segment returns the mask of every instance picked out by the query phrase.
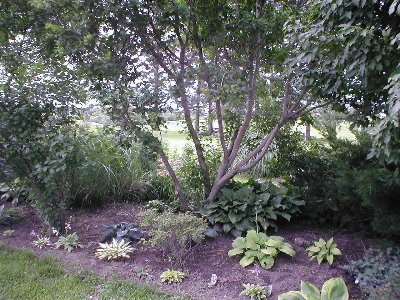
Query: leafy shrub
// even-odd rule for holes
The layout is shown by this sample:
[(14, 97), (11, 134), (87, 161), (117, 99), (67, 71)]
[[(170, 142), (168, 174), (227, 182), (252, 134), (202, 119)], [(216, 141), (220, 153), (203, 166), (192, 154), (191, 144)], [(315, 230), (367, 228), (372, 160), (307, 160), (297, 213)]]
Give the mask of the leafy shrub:
[(324, 240), (320, 238), (319, 241), (314, 242), (314, 244), (307, 248), (306, 251), (308, 252), (308, 256), (312, 259), (316, 259), (319, 265), (320, 264), (325, 260), (331, 265), (333, 264), (335, 254), (336, 255), (341, 255), (341, 251), (337, 248), (337, 244), (333, 243), (333, 238), (332, 238), (327, 241)]
[(343, 279), (339, 278), (332, 278), (325, 282), (322, 287), (320, 292), (314, 285), (306, 282), (301, 282), (301, 291), (292, 291), (282, 294), (278, 296), (278, 300), (306, 300), (310, 299), (315, 300), (349, 300), (349, 295), (347, 287)]
[(109, 226), (104, 230), (103, 234), (100, 239), (100, 243), (102, 243), (116, 239), (117, 241), (124, 240), (127, 242), (135, 241), (139, 241), (143, 238), (147, 237), (147, 232), (143, 230), (137, 226), (131, 223), (127, 222), (123, 222)]
[(168, 211), (166, 212), (160, 213), (154, 210), (145, 210), (140, 215), (142, 218), (142, 225), (150, 227), (150, 237), (149, 241), (150, 245), (161, 248), (173, 261), (179, 264), (183, 264), (185, 259), (193, 247), (194, 246), (200, 244), (205, 237), (204, 234), (208, 227), (203, 219), (188, 213), (173, 213)]
[(76, 233), (71, 233), (73, 234), (67, 234), (63, 236), (60, 236), (58, 240), (55, 243), (55, 247), (58, 248), (63, 247), (65, 251), (71, 252), (76, 248), (83, 248), (83, 245), (79, 242), (79, 238)]
[(184, 272), (173, 270), (167, 269), (169, 270), (164, 271), (160, 276), (161, 281), (170, 284), (175, 283), (179, 283), (183, 281), (185, 279), (186, 275)]
[(43, 236), (37, 236), (37, 238), (34, 242), (33, 240), (33, 245), (39, 248), (40, 249), (44, 248), (48, 246), (52, 245), (52, 244), (49, 237)]
[(297, 254), (289, 243), (285, 243), (283, 238), (279, 236), (268, 236), (261, 232), (257, 233), (254, 229), (247, 232), (246, 237), (239, 237), (234, 240), (232, 244), (233, 249), (228, 252), (228, 256), (233, 256), (241, 254), (245, 256), (240, 260), (239, 264), (243, 267), (250, 265), (256, 261), (265, 269), (269, 269), (273, 266), (275, 257), (281, 252), (285, 253), (293, 257)]
[(356, 278), (356, 282), (358, 283), (365, 294), (370, 294), (375, 292), (373, 291), (387, 285), (391, 279), (400, 276), (400, 248), (389, 248), (385, 251), (374, 249), (370, 249), (366, 251), (363, 257), (357, 260), (353, 261), (348, 265), (345, 268), (349, 274)]
[(246, 183), (242, 184), (234, 182), (229, 186), (222, 189), (217, 200), (205, 204), (201, 212), (209, 221), (212, 225), (217, 225), (214, 229), (218, 231), (220, 226), (224, 232), (232, 232), (236, 236), (240, 236), (242, 232), (254, 229), (259, 229), (266, 230), (270, 227), (278, 228), (276, 222), (279, 216), (289, 221), (294, 214), (300, 211), (299, 206), (304, 205), (304, 201), (301, 200), (286, 187), (276, 182), (270, 181), (259, 182), (251, 180)]
[(15, 236), (15, 230), (12, 230), (11, 229), (3, 231), (3, 236), (6, 237), (11, 237)]
[[(188, 144), (184, 149), (181, 160), (181, 163), (177, 173), (182, 180), (182, 184), (186, 197), (190, 200), (191, 204), (198, 205), (204, 201), (203, 177), (202, 172), (199, 166), (196, 153), (194, 147)], [(211, 182), (216, 178), (217, 172), (222, 156), (221, 150), (210, 142), (211, 143), (203, 143), (203, 152), (209, 169)]]
[(247, 283), (249, 284), (243, 284), (244, 290), (239, 294), (242, 295), (249, 296), (251, 300), (263, 300), (270, 296), (272, 291), (272, 286), (268, 286), (268, 290), (265, 289), (266, 287), (254, 284)]
[(1, 183), (0, 186), (0, 196), (1, 194), (0, 200), (11, 201), (13, 205), (17, 205), (23, 203), (27, 200), (28, 196), (28, 188), (26, 187), (26, 183), (18, 178), (15, 178), (14, 180), (6, 184), (7, 183)]
[(134, 249), (130, 246), (130, 242), (126, 242), (126, 241), (122, 239), (120, 240), (113, 239), (111, 243), (99, 243), (100, 249), (99, 247), (96, 251), (95, 256), (100, 259), (114, 260), (122, 258), (130, 258), (129, 253), (132, 253)]

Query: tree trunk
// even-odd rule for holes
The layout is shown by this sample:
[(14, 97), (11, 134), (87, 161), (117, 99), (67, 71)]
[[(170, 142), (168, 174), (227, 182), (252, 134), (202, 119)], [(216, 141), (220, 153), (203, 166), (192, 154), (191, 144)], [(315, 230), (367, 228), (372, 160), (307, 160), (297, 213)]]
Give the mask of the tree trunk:
[(199, 79), (198, 81), (196, 93), (195, 101), (195, 122), (194, 127), (198, 134), (200, 130), (200, 111), (201, 93), (201, 82)]
[(310, 141), (311, 139), (311, 134), (310, 125), (306, 125), (305, 132), (305, 139), (306, 141)]
[(213, 124), (213, 107), (211, 99), (210, 99), (208, 103), (208, 119), (207, 117), (208, 124), (207, 131), (208, 135), (212, 135), (214, 131)]

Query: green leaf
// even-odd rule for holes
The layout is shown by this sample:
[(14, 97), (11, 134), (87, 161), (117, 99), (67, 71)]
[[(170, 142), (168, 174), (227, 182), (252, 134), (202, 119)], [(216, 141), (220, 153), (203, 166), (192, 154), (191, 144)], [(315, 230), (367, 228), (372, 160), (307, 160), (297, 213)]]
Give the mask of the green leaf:
[(301, 292), (305, 299), (308, 300), (320, 300), (320, 291), (313, 285), (309, 283), (301, 281)]
[(324, 283), (321, 290), (321, 300), (348, 300), (349, 296), (347, 288), (345, 282), (340, 278), (332, 278)]
[(254, 256), (250, 257), (244, 256), (239, 262), (239, 264), (243, 267), (245, 267), (252, 264), (254, 262), (255, 258)]
[(331, 249), (331, 254), (336, 255), (341, 255), (342, 254), (340, 250), (338, 248), (335, 248)]
[(246, 247), (246, 239), (242, 237), (239, 237), (237, 238), (233, 241), (232, 246), (234, 248), (245, 249)]
[(239, 214), (238, 213), (230, 212), (229, 214), (228, 212), (228, 217), (233, 224), (234, 222), (234, 224), (240, 221), (240, 219), (241, 221), (243, 217)]
[(231, 231), (233, 227), (233, 225), (229, 223), (225, 223), (224, 225), (223, 223), (223, 231), (227, 233)]
[(264, 257), (260, 260), (259, 261), (260, 265), (265, 269), (269, 269), (273, 266), (274, 262), (274, 258), (270, 256), (266, 256)]
[(319, 247), (315, 246), (311, 246), (306, 249), (306, 250), (310, 252), (313, 252), (318, 253), (321, 249)]
[(238, 255), (243, 253), (244, 251), (243, 249), (235, 248), (228, 251), (228, 256), (230, 257)]
[(333, 263), (334, 258), (333, 255), (328, 255), (326, 258), (329, 264), (332, 265)]
[(284, 244), (281, 248), (279, 248), (280, 251), (285, 253), (292, 257), (293, 257), (297, 254), (296, 253), (293, 248), (289, 245), (289, 246)]
[(301, 292), (297, 291), (291, 291), (286, 293), (285, 293), (278, 296), (278, 300), (304, 300), (306, 299), (302, 296)]
[(333, 237), (326, 242), (326, 247), (329, 248), (333, 242)]
[(268, 247), (260, 250), (261, 252), (270, 256), (275, 257), (278, 253), (279, 252), (275, 249), (277, 248), (272, 247)]
[(317, 257), (317, 260), (318, 264), (321, 264), (322, 260), (323, 262), (323, 257)]

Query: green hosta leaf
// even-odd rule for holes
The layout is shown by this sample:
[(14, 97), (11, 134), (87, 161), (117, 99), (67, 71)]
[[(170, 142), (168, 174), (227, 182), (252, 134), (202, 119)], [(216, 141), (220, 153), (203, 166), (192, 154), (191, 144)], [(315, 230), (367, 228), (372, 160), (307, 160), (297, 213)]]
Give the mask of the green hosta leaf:
[(331, 248), (331, 253), (334, 255), (341, 255), (342, 254), (340, 250), (337, 248), (333, 248), (332, 250)]
[(333, 241), (333, 237), (326, 242), (326, 247), (328, 248), (332, 245)]
[(250, 257), (257, 257), (255, 258), (263, 257), (264, 255), (264, 254), (257, 250), (249, 250), (245, 252), (245, 256)]
[(324, 240), (320, 238), (318, 242), (314, 242), (314, 245), (319, 247), (321, 248), (325, 246), (326, 244), (325, 240)]
[(235, 248), (228, 251), (228, 256), (230, 257), (238, 255), (244, 253), (244, 250), (243, 249)]
[(242, 220), (243, 218), (243, 216), (237, 213), (231, 212), (229, 214), (228, 212), (228, 217), (232, 223), (236, 223)]
[(234, 248), (245, 249), (246, 247), (246, 239), (242, 237), (239, 237), (237, 238), (233, 241), (232, 246)]
[(320, 250), (320, 248), (315, 246), (311, 246), (309, 247), (305, 250), (312, 252), (318, 253)]
[(278, 253), (279, 252), (275, 249), (277, 248), (272, 247), (268, 247), (264, 249), (259, 250), (261, 251), (261, 252), (270, 256), (275, 257)]
[(285, 253), (292, 257), (293, 257), (297, 254), (296, 253), (290, 244), (285, 243), (281, 248), (279, 248), (280, 251)]
[(270, 256), (265, 256), (260, 260), (259, 261), (260, 265), (265, 269), (269, 269), (273, 266), (274, 262), (274, 258)]
[(321, 264), (322, 260), (323, 262), (323, 257), (317, 257), (317, 260), (318, 264)]
[(231, 231), (233, 229), (233, 225), (229, 223), (225, 223), (224, 225), (223, 223), (223, 231), (227, 233)]
[(245, 256), (239, 261), (239, 264), (243, 267), (245, 267), (252, 264), (254, 262), (255, 258), (253, 255), (253, 257), (249, 257)]
[(268, 237), (265, 233), (261, 232), (258, 233), (259, 239), (259, 243), (261, 244), (265, 243), (268, 239)]
[(283, 212), (277, 212), (277, 214), (281, 216), (287, 220), (288, 221), (292, 220), (291, 219), (291, 215), (287, 213)]
[(327, 258), (328, 263), (331, 265), (333, 264), (334, 257), (332, 256), (334, 255), (328, 255)]
[(278, 296), (278, 300), (305, 300), (305, 298), (303, 297), (301, 292), (297, 291), (291, 291), (286, 293), (285, 293)]
[(249, 240), (255, 243), (258, 243), (260, 240), (258, 233), (254, 230), (249, 230), (251, 231), (248, 231), (246, 236), (246, 240), (249, 241)]
[(320, 300), (321, 296), (321, 294), (319, 290), (313, 285), (312, 284), (307, 282), (301, 281), (300, 288), (300, 290), (306, 300)]
[(343, 279), (339, 278), (332, 278), (324, 283), (321, 290), (321, 300), (348, 300), (349, 296), (347, 288), (345, 283), (344, 283)]
[(313, 285), (309, 283), (301, 281), (301, 292), (303, 296), (306, 300), (320, 300), (320, 291)]

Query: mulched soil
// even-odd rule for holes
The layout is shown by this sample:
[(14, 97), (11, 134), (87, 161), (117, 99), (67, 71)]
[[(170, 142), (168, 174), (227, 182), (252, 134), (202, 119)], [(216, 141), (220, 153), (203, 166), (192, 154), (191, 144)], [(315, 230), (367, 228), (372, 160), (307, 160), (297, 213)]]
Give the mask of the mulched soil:
[[(231, 248), (233, 238), (229, 236), (220, 236), (214, 239), (209, 239), (193, 250), (183, 270), (190, 275), (180, 284), (167, 285), (160, 282), (159, 277), (164, 270), (173, 267), (159, 250), (141, 245), (136, 245), (136, 250), (129, 260), (121, 261), (101, 261), (95, 258), (95, 252), (98, 246), (98, 242), (103, 230), (106, 226), (125, 221), (137, 223), (137, 217), (140, 207), (132, 204), (115, 204), (92, 210), (80, 210), (68, 211), (72, 218), (72, 231), (77, 233), (85, 248), (75, 250), (71, 253), (61, 250), (49, 248), (43, 249), (34, 248), (32, 242), (35, 238), (30, 235), (32, 230), (40, 234), (42, 228), (42, 223), (32, 207), (19, 207), (24, 216), (23, 220), (9, 228), (0, 227), (1, 233), (6, 229), (15, 229), (15, 237), (5, 237), (0, 234), (0, 241), (20, 247), (31, 248), (40, 255), (50, 255), (60, 259), (67, 271), (73, 272), (89, 269), (102, 278), (116, 277), (133, 281), (139, 283), (146, 283), (166, 291), (176, 292), (189, 295), (193, 299), (201, 300), (240, 299), (249, 299), (238, 294), (243, 290), (242, 283), (254, 283), (273, 286), (272, 295), (269, 299), (276, 300), (278, 295), (289, 290), (299, 290), (301, 280), (310, 282), (319, 287), (328, 279), (334, 277), (343, 277), (349, 288), (352, 300), (362, 300), (361, 292), (353, 279), (346, 274), (341, 267), (349, 261), (359, 257), (365, 252), (364, 242), (355, 234), (340, 234), (334, 235), (335, 242), (342, 251), (343, 255), (337, 258), (332, 267), (327, 264), (318, 265), (315, 261), (310, 261), (301, 245), (301, 241), (313, 242), (321, 237), (326, 239), (332, 237), (332, 231), (290, 224), (280, 228), (277, 234), (281, 236), (295, 248), (297, 256), (292, 258), (284, 254), (279, 255), (272, 269), (266, 270), (256, 266), (240, 267), (238, 263), (239, 258), (231, 258), (226, 255)], [(208, 286), (212, 274), (216, 274), (218, 278), (217, 285), (212, 287)], [(52, 237), (53, 242), (58, 238)]]

